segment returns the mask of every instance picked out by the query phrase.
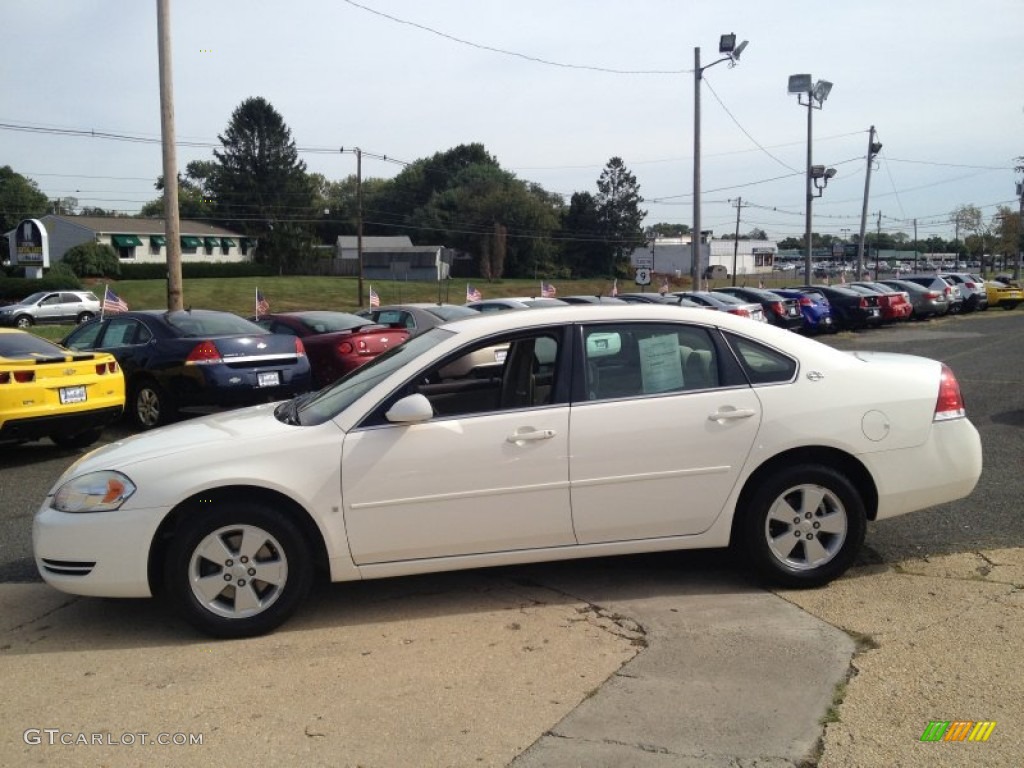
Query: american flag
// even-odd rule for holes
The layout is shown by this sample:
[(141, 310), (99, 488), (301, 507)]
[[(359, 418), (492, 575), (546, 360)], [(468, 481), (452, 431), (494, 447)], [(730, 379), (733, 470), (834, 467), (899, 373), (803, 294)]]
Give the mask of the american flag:
[(109, 285), (106, 285), (102, 306), (102, 313), (108, 313), (115, 314), (128, 311), (129, 309), (127, 302), (117, 296), (115, 292), (110, 289)]
[(613, 285), (611, 291), (611, 296), (614, 297), (618, 297), (617, 279), (613, 280)]
[(664, 295), (668, 293), (670, 288), (667, 278), (664, 280), (660, 289), (660, 294)]
[(371, 285), (369, 288), (369, 307), (380, 307), (380, 299), (378, 294), (374, 290)]
[(556, 297), (557, 293), (556, 288), (552, 284), (542, 281), (541, 282), (541, 297), (546, 298), (552, 298)]
[(257, 287), (256, 294), (256, 316), (265, 315), (270, 312), (269, 302), (265, 298), (261, 291)]
[(480, 291), (469, 284), (467, 284), (466, 295), (466, 301), (471, 302), (482, 301), (482, 294)]

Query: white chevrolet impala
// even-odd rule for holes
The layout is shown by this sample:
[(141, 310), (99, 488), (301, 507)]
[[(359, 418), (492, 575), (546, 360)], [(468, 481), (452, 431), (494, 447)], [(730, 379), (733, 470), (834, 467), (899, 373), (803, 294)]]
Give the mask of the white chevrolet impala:
[(855, 559), (868, 523), (970, 495), (982, 470), (981, 446), (951, 369), (933, 359), (882, 353), (846, 353), (768, 325), (722, 313), (660, 305), (625, 306), (579, 306), (489, 315), (436, 328), (406, 342), (321, 391), (288, 401), (192, 420), (113, 443), (82, 457), (58, 480), (34, 519), (34, 557), (44, 580), (60, 590), (81, 595), (139, 597), (163, 592), (188, 621), (209, 634), (231, 638), (270, 631), (295, 611), (317, 574), (338, 581), (550, 560), (735, 545), (750, 565), (769, 580), (791, 586), (818, 586), (842, 574)]

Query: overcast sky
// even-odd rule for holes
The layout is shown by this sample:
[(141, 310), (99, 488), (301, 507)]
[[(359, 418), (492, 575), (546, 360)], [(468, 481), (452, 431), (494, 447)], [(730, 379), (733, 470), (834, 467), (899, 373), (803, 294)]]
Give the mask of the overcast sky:
[[(648, 222), (692, 223), (694, 127), (694, 49), (699, 46), (704, 67), (718, 58), (719, 35), (731, 32), (750, 43), (734, 69), (723, 63), (705, 69), (702, 93), (702, 224), (719, 235), (736, 227), (735, 198), (744, 199), (740, 231), (763, 228), (774, 238), (803, 235), (808, 111), (786, 92), (788, 75), (805, 72), (835, 84), (822, 110), (813, 112), (814, 162), (836, 167), (838, 174), (814, 205), (814, 231), (839, 235), (859, 231), (869, 127), (874, 125), (884, 146), (871, 180), (869, 228), (905, 232), (950, 237), (949, 213), (960, 204), (976, 204), (988, 219), (1002, 205), (1016, 206), (1014, 158), (1024, 154), (1024, 2), (1020, 0), (770, 0), (289, 0), (170, 0), (177, 139), (181, 142), (215, 142), (241, 100), (263, 96), (282, 114), (299, 148), (329, 150), (347, 146), (409, 162), (464, 143), (479, 142), (508, 170), (553, 192), (596, 191), (596, 182), (609, 157), (620, 156), (638, 179)], [(157, 194), (152, 183), (162, 170), (160, 144), (38, 132), (38, 128), (105, 132), (152, 140), (160, 137), (156, 0), (2, 0), (0, 162), (35, 180), (49, 197), (76, 196), (82, 204), (133, 212)], [(308, 169), (338, 180), (356, 172), (353, 155), (329, 152), (302, 152)], [(365, 158), (364, 177), (392, 177), (402, 165)], [(213, 158), (210, 148), (180, 146), (177, 163)]]

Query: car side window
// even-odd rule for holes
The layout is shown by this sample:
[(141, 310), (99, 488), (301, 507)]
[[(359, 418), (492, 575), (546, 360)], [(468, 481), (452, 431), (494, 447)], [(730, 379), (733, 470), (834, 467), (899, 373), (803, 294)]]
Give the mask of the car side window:
[(137, 332), (140, 326), (139, 322), (130, 318), (114, 317), (109, 322), (102, 339), (101, 346), (109, 348), (110, 347), (128, 346), (145, 342), (140, 342), (137, 337)]
[(718, 387), (721, 379), (717, 349), (708, 331), (700, 327), (671, 324), (634, 323), (587, 326), (583, 334), (585, 396), (590, 400), (600, 400), (637, 397)]
[(95, 322), (81, 327), (72, 333), (66, 340), (64, 345), (69, 349), (78, 350), (94, 349), (97, 345), (97, 341), (104, 326), (104, 322)]
[(726, 339), (735, 353), (751, 384), (763, 384), (784, 383), (792, 381), (797, 371), (797, 364), (795, 360), (779, 351), (762, 344), (734, 334), (726, 333)]
[(50, 306), (57, 305), (61, 303), (61, 298), (59, 294), (53, 294), (48, 296), (40, 302), (40, 306)]
[(82, 303), (82, 298), (75, 294), (71, 293), (61, 293), (61, 303), (67, 304), (78, 303)]
[(417, 376), (385, 403), (371, 419), (371, 423), (385, 423), (384, 414), (393, 402), (407, 395), (422, 394), (431, 402), (436, 418), (463, 417), (516, 409), (540, 407), (560, 401), (558, 374), (561, 348), (560, 331), (540, 331), (490, 339), (474, 345), (445, 358)]

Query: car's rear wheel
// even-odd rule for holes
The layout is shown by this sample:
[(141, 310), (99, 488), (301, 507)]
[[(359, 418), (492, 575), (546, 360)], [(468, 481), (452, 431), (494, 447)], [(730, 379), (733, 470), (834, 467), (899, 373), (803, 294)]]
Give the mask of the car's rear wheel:
[(83, 312), (78, 315), (76, 320), (77, 324), (82, 324), (90, 320), (94, 317), (94, 314), (90, 312)]
[(82, 448), (87, 447), (95, 443), (100, 437), (102, 430), (101, 428), (95, 428), (73, 435), (55, 434), (50, 436), (52, 441), (57, 445), (63, 448)]
[(133, 387), (131, 416), (135, 425), (142, 429), (151, 429), (165, 424), (172, 420), (176, 412), (176, 408), (169, 394), (159, 385), (155, 382), (150, 380), (143, 380)]
[(853, 562), (863, 542), (866, 530), (866, 514), (862, 497), (848, 478), (832, 468), (816, 465), (798, 465), (777, 472), (764, 480), (746, 496), (750, 501), (742, 519), (740, 533), (742, 544), (753, 566), (765, 577), (784, 586), (811, 587), (825, 584), (845, 572)]
[(248, 502), (216, 502), (216, 507), (209, 511), (204, 509), (184, 523), (173, 539), (165, 563), (164, 584), (169, 598), (181, 615), (197, 629), (216, 637), (233, 638), (259, 635), (274, 629), (291, 616), (308, 593), (312, 579), (312, 559), (306, 539), (292, 522), (263, 504)]
[(16, 318), (15, 322), (15, 326), (20, 329), (26, 329), (31, 327), (34, 323), (32, 317), (28, 315), (21, 315)]

